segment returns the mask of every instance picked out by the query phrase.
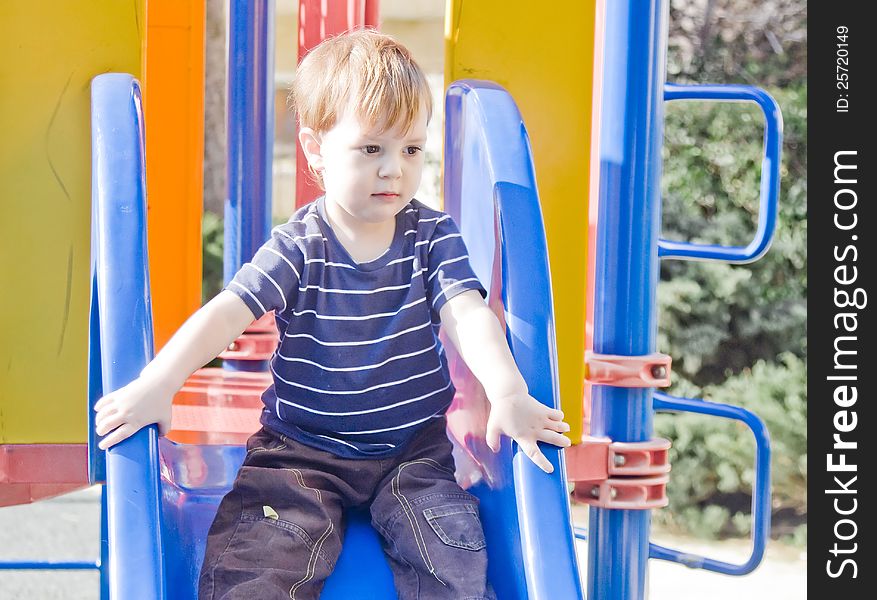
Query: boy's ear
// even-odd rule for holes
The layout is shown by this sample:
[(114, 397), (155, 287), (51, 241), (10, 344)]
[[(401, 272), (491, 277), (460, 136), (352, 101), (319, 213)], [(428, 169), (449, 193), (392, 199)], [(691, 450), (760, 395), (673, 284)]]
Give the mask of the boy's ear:
[(298, 138), (306, 158), (310, 166), (313, 170), (318, 171), (323, 168), (323, 160), (321, 152), (321, 143), (320, 136), (312, 129), (308, 127), (304, 127), (299, 130)]

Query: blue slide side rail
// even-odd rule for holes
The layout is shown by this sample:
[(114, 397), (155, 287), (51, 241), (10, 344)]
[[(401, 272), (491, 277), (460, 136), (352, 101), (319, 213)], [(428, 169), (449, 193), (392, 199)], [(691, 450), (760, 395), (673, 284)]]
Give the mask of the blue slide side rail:
[[(532, 396), (548, 406), (559, 407), (553, 309), (547, 247), (528, 136), (523, 120), (511, 95), (496, 83), (464, 79), (451, 84), (446, 97), (445, 209), (457, 220), (467, 244), (473, 269), (485, 285), (492, 281), (496, 240), (499, 235), (502, 279), (502, 298), (510, 348)], [(551, 475), (543, 472), (515, 446), (512, 464), (518, 528), (523, 572), (516, 572), (514, 564), (504, 564), (503, 583), (494, 578), (498, 597), (540, 599), (583, 598), (572, 528), (562, 451), (555, 446), (539, 444), (556, 469)], [(511, 583), (523, 576), (526, 590), (514, 590)], [(515, 521), (510, 514), (505, 527)]]
[[(92, 81), (92, 153), (93, 177), (92, 268), (93, 288), (90, 338), (90, 388), (106, 394), (134, 380), (153, 355), (152, 323), (147, 254), (143, 113), (139, 83), (128, 74), (102, 74)], [(106, 468), (109, 552), (108, 560), (110, 596), (114, 598), (165, 599), (160, 522), (160, 489), (157, 427), (153, 424), (105, 452)], [(88, 439), (92, 480), (100, 480), (101, 463), (92, 428)], [(100, 394), (90, 390), (89, 399), (92, 404)]]

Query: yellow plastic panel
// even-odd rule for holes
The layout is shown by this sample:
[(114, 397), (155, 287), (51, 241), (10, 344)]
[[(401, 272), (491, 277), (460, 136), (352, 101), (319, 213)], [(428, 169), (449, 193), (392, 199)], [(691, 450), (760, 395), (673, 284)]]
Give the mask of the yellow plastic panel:
[(5, 0), (0, 4), (0, 156), (0, 334), (0, 443), (78, 443), (86, 440), (87, 349), (90, 255), (91, 174), (90, 87), (91, 78), (105, 72), (126, 72), (140, 77), (142, 30), (145, 24), (144, 1), (56, 0), (52, 2)]
[(149, 260), (156, 351), (166, 342), (177, 328), (201, 305), (201, 233), (204, 120), (204, 47), (205, 12), (204, 0), (149, 0), (147, 9), (146, 72), (143, 86), (146, 129)]
[(497, 82), (512, 94), (524, 118), (531, 141), (548, 242), (554, 298), (562, 407), (572, 428), (570, 438), (577, 442), (582, 434), (587, 246), (593, 66), (594, 60), (595, 2), (579, 0), (557, 0), (542, 4), (526, 0), (448, 0), (446, 28), (446, 85), (458, 79), (485, 79)]

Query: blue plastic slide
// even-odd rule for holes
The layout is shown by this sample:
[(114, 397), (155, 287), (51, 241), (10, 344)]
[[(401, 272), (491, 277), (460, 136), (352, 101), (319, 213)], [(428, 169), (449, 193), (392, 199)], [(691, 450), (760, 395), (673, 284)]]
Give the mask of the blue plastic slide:
[[(490, 291), (489, 303), (505, 323), (509, 345), (534, 397), (549, 406), (559, 406), (551, 293), (545, 238), (527, 134), (518, 110), (508, 93), (493, 83), (470, 81), (453, 84), (447, 95), (446, 117), (445, 208), (458, 221), (469, 248), (473, 267)], [(206, 533), (220, 499), (229, 488), (244, 454), (244, 447), (184, 445), (158, 438), (154, 425), (102, 454), (91, 439), (91, 480), (106, 481), (108, 494), (109, 596), (115, 599), (194, 599)], [(93, 288), (90, 342), (90, 403), (134, 378), (153, 354), (147, 267), (143, 127), (138, 83), (128, 75), (106, 74), (93, 81)], [(449, 427), (457, 443), (458, 471), (480, 500), (490, 559), (489, 577), (500, 599), (575, 599), (583, 596), (576, 556), (561, 450), (546, 445), (543, 449), (555, 467), (553, 475), (543, 473), (507, 439), (499, 455), (492, 455), (481, 438), (486, 414), (483, 393), (458, 360), (450, 357), (459, 395), (449, 416)], [(328, 599), (397, 598), (378, 538), (363, 513), (349, 512), (342, 555), (321, 596)]]

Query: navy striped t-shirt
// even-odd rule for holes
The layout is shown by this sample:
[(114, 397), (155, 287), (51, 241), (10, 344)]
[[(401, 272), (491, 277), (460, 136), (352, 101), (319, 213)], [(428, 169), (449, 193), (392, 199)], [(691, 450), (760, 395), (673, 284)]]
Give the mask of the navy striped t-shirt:
[(281, 341), (270, 362), (274, 383), (264, 393), (263, 425), (303, 443), (350, 458), (381, 457), (396, 454), (429, 420), (442, 417), (452, 400), (455, 391), (450, 379), (446, 357), (438, 338), (440, 309), (452, 297), (472, 288), (486, 294), (469, 263), (467, 251), (458, 229), (450, 216), (413, 200), (397, 214), (394, 238), (387, 252), (372, 262), (357, 264), (337, 239), (325, 216), (324, 197), (297, 210), (288, 222), (273, 229), (271, 237), (225, 288), (243, 299), (256, 318), (274, 309)]

